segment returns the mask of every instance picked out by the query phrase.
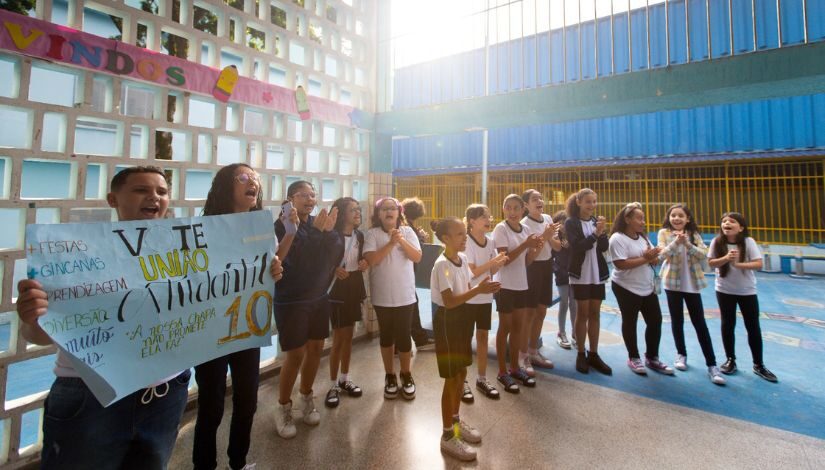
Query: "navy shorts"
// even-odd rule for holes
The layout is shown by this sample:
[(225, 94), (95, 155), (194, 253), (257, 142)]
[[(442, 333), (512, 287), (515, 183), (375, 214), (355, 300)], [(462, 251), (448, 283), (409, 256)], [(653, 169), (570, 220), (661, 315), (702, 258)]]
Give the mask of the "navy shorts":
[(456, 376), (464, 369), (472, 364), (472, 348), (471, 344), (473, 331), (473, 324), (465, 304), (459, 307), (449, 310), (439, 306), (434, 315), (433, 323), (437, 363), (440, 377), (445, 378), (452, 378)]
[(531, 305), (528, 293), (528, 290), (512, 290), (502, 288), (495, 296), (498, 312), (504, 314), (512, 313), (515, 309), (530, 308), (536, 307), (535, 305)]
[(492, 303), (484, 304), (474, 304), (466, 303), (465, 307), (472, 326), (473, 325), (480, 330), (485, 330), (489, 331), (491, 328)]
[(570, 286), (573, 292), (573, 298), (576, 300), (605, 300), (605, 284), (572, 284), (571, 282)]
[(329, 336), (330, 304), (327, 295), (315, 300), (287, 303), (276, 303), (274, 309), (275, 322), (277, 327), (279, 343), (282, 351), (290, 351), (304, 346), (308, 340), (324, 340)]
[(527, 267), (528, 289), (530, 301), (533, 307), (540, 305), (548, 306), (552, 304), (553, 266), (553, 259), (539, 261), (534, 261)]

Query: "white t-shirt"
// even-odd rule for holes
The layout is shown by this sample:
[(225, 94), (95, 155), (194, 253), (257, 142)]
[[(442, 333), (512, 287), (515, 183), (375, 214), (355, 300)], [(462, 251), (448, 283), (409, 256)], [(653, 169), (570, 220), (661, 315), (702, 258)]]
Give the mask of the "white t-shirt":
[[(369, 270), (370, 276), (370, 284), (371, 304), (382, 307), (396, 307), (410, 305), (416, 302), (414, 263), (407, 256), (400, 245), (396, 245), (387, 256)], [(375, 227), (368, 230), (365, 236), (364, 247), (364, 253), (375, 252), (384, 247), (390, 240), (389, 234), (380, 227)], [(417, 249), (421, 250), (418, 238), (413, 229), (407, 226), (401, 226), (400, 230), (404, 239)]]
[[(654, 271), (648, 263), (629, 269), (620, 269), (614, 263), (614, 268), (611, 274), (611, 281), (637, 295), (645, 297), (653, 293), (654, 289)], [(642, 257), (645, 251), (650, 248), (648, 241), (641, 235), (634, 239), (623, 233), (614, 233), (609, 240), (609, 252), (613, 261)]]
[(457, 265), (442, 253), (435, 262), (431, 274), (430, 284), (432, 302), (442, 307), (445, 306), (442, 296), (442, 292), (450, 288), (453, 295), (460, 295), (470, 290), (470, 280), (472, 277), (467, 258), (463, 253), (458, 253), (459, 259), (459, 264)]
[[(469, 239), (466, 244), (466, 248), (464, 252), (469, 263), (477, 267), (487, 263), (497, 255), (497, 253), (494, 242), (488, 237), (484, 235), (484, 246), (479, 245), (472, 236), (468, 235)], [(467, 302), (469, 304), (491, 304), (493, 301), (493, 294), (480, 294), (474, 297)], [(490, 275), (489, 271), (471, 279), (471, 287), (477, 285), (486, 277)]]
[(346, 271), (351, 272), (357, 271), (359, 259), (358, 258), (359, 249), (357, 237), (353, 231), (353, 234), (348, 236), (344, 235), (344, 256), (342, 262)]
[[(719, 268), (716, 268), (715, 285), (716, 291), (732, 295), (739, 295), (743, 296), (752, 295), (756, 295), (756, 282), (755, 270), (749, 269), (742, 269), (734, 267), (732, 263), (728, 263), (729, 268), (726, 277), (721, 277), (719, 273)], [(753, 238), (749, 237), (745, 239), (746, 255), (746, 261), (753, 261), (761, 258), (762, 254), (757, 244)], [(708, 250), (708, 258), (718, 258), (719, 256), (715, 251), (716, 239), (714, 238)], [(737, 249), (736, 244), (728, 244), (728, 253), (732, 249)]]
[[(521, 221), (522, 224), (527, 225), (533, 234), (541, 235), (548, 226), (553, 224), (552, 217), (546, 214), (542, 214), (543, 221), (539, 222), (529, 216), (525, 216)], [(545, 261), (551, 259), (552, 255), (552, 249), (549, 243), (545, 241), (544, 245), (534, 261)]]
[[(585, 257), (582, 264), (580, 277), (576, 279), (573, 275), (569, 277), (570, 284), (585, 285), (589, 284), (593, 285), (598, 284), (603, 284), (604, 282), (600, 280), (597, 252), (597, 243), (593, 243), (595, 244), (585, 253)], [(595, 232), (595, 228), (594, 223), (590, 220), (580, 220), (582, 228), (583, 236), (586, 238)]]
[[(510, 263), (504, 266), (496, 273), (495, 278), (501, 283), (501, 287), (505, 289), (520, 291), (528, 289), (527, 275), (526, 270), (526, 258), (527, 250), (524, 250), (516, 259), (511, 258)], [(502, 221), (493, 229), (493, 239), (495, 242), (496, 249), (505, 248), (510, 252), (514, 250), (526, 240), (531, 233), (530, 228), (520, 223), (521, 231), (517, 232), (510, 227), (506, 221)]]

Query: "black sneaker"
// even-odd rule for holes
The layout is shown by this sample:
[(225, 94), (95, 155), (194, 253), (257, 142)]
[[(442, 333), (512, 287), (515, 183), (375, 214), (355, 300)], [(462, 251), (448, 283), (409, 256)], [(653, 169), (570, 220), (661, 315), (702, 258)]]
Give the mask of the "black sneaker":
[(402, 384), (401, 391), (403, 398), (410, 400), (414, 399), (416, 390), (415, 384), (413, 379), (411, 373), (407, 373), (401, 372), (400, 376)]
[(774, 383), (779, 382), (776, 376), (763, 365), (753, 365), (753, 371), (755, 374), (768, 381)]
[(520, 382), (527, 387), (536, 387), (536, 382), (534, 378), (529, 376), (523, 368), (520, 368), (512, 371), (511, 370), (509, 375), (514, 379)]
[(509, 393), (518, 394), (520, 390), (518, 385), (514, 379), (510, 375), (506, 374), (499, 374), (497, 378), (499, 382), (503, 385), (505, 391)]
[(399, 390), (398, 386), (397, 377), (394, 373), (392, 374), (386, 374), (385, 377), (384, 398), (388, 399), (395, 399), (398, 395)]
[(724, 364), (720, 366), (720, 371), (725, 374), (729, 375), (735, 373), (737, 369), (736, 363), (734, 358), (728, 357)]
[(462, 394), (461, 401), (468, 404), (472, 404), (474, 401), (474, 396), (472, 391), (467, 381), (464, 381)]
[(495, 386), (486, 380), (476, 380), (476, 388), (480, 391), (487, 397), (493, 399), (499, 399), (500, 395), (498, 391)]
[(582, 352), (578, 352), (576, 360), (576, 364), (575, 366), (577, 371), (584, 374), (589, 374), (589, 364), (587, 358), (586, 353)]
[(339, 397), (340, 389), (338, 386), (335, 386), (330, 389), (326, 395), (325, 402), (325, 406), (329, 408), (333, 408), (337, 407), (340, 401)]
[(348, 380), (344, 382), (338, 382), (338, 387), (352, 397), (358, 397), (362, 396), (362, 389), (351, 381)]
[(605, 375), (612, 375), (612, 370), (600, 357), (597, 353), (590, 352), (587, 357), (588, 364), (594, 369), (599, 372)]

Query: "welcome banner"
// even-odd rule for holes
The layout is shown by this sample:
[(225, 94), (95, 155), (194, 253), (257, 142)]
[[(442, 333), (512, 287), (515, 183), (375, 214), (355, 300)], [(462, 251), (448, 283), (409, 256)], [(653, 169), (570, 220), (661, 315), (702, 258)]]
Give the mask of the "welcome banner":
[(48, 295), (48, 313), (39, 319), (39, 324), (51, 338), (104, 407), (135, 391), (201, 363), (240, 350), (271, 345), (274, 282), (269, 274), (269, 265), (274, 256), (275, 244), (272, 215), (269, 211), (202, 217), (107, 223), (27, 225), (26, 242), (28, 277), (40, 282)]
[[(97, 36), (0, 9), (0, 48), (40, 59), (68, 64), (79, 67), (211, 96), (221, 71), (213, 68), (118, 41)], [(239, 77), (229, 100), (298, 116), (294, 90), (244, 77)], [(365, 119), (365, 113), (348, 106), (310, 95), (308, 99), (313, 118), (338, 125), (361, 127)]]

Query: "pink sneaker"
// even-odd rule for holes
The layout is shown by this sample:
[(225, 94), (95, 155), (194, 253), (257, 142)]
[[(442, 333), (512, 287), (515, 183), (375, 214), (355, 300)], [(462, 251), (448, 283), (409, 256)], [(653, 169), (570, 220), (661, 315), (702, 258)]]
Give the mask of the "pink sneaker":
[(646, 357), (645, 363), (647, 367), (657, 372), (667, 375), (674, 375), (674, 369), (664, 363), (660, 361), (658, 357), (650, 358)]
[(633, 372), (639, 375), (646, 375), (647, 373), (645, 367), (640, 358), (630, 358), (627, 362), (629, 369)]

